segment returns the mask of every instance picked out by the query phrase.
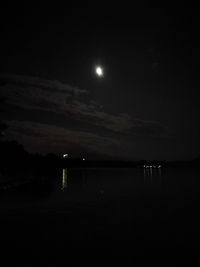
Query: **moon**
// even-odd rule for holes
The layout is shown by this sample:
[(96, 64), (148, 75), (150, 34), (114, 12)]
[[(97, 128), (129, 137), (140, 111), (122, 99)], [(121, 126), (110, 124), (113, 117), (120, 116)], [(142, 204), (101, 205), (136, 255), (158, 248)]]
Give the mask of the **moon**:
[(97, 76), (99, 77), (103, 77), (104, 74), (103, 69), (101, 66), (96, 66), (95, 71)]

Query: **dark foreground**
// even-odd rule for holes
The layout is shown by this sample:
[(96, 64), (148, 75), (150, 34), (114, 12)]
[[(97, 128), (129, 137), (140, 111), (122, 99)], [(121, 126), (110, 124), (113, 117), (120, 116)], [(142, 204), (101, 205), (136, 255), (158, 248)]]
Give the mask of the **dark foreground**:
[(131, 266), (199, 266), (199, 243), (200, 219), (199, 215), (200, 205), (200, 189), (199, 172), (190, 170), (165, 170), (161, 172), (156, 171), (143, 173), (143, 169), (125, 169), (121, 170), (109, 169), (72, 170), (60, 171), (57, 177), (40, 178), (34, 183), (22, 185), (18, 187), (1, 193), (0, 204), (1, 247), (0, 252), (0, 258), (1, 266)]

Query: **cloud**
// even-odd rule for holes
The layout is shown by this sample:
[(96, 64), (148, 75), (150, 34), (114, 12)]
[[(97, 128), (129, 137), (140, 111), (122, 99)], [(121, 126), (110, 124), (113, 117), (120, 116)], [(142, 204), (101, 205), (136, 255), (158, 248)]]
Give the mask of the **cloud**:
[(20, 141), (25, 140), (26, 145), (37, 143), (39, 147), (44, 150), (51, 148), (55, 151), (61, 150), (61, 145), (66, 144), (72, 147), (80, 147), (98, 152), (110, 154), (114, 153), (116, 148), (118, 150), (120, 145), (125, 146), (127, 140), (134, 142), (134, 136), (149, 138), (155, 137), (164, 138), (168, 137), (170, 132), (168, 128), (160, 123), (155, 121), (142, 120), (138, 118), (134, 118), (126, 113), (112, 114), (107, 112), (100, 103), (90, 97), (89, 92), (63, 83), (55, 80), (47, 80), (36, 77), (0, 74), (1, 97), (6, 100), (4, 118), (9, 125), (7, 135)]
[(68, 130), (68, 129), (62, 127), (58, 127), (51, 125), (47, 125), (26, 121), (16, 121), (14, 120), (9, 122), (10, 129), (8, 137), (12, 140), (14, 138), (20, 139), (25, 146), (29, 146), (30, 140), (33, 145), (33, 148), (31, 144), (31, 150), (36, 152), (40, 149), (42, 149), (42, 152), (46, 153), (50, 150), (58, 152), (63, 153), (67, 150), (79, 150), (86, 151), (89, 147), (92, 152), (99, 153), (103, 154), (112, 155), (115, 148), (120, 146), (119, 140), (113, 138), (105, 137), (101, 136), (97, 134), (79, 131)]

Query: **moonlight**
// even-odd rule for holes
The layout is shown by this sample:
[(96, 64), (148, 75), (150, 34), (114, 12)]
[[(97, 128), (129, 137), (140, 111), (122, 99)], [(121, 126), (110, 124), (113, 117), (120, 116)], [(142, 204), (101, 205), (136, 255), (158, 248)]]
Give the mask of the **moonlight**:
[(103, 77), (104, 73), (103, 74), (103, 70), (101, 66), (97, 66), (95, 69), (96, 75), (99, 77)]

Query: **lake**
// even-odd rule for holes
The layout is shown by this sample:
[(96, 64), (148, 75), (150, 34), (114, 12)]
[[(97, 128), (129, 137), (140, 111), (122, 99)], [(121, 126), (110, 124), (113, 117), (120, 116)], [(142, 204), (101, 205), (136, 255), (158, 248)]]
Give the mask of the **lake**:
[(48, 176), (36, 177), (29, 183), (14, 187), (0, 194), (1, 252), (1, 259), (8, 264), (12, 262), (13, 266), (79, 266), (83, 265), (90, 266), (142, 266), (146, 265), (163, 266), (198, 266), (197, 262), (198, 258), (200, 222), (199, 216), (200, 192), (200, 178), (198, 170), (186, 169), (145, 169), (141, 168), (127, 169), (94, 169), (68, 169), (58, 170), (56, 174)]

